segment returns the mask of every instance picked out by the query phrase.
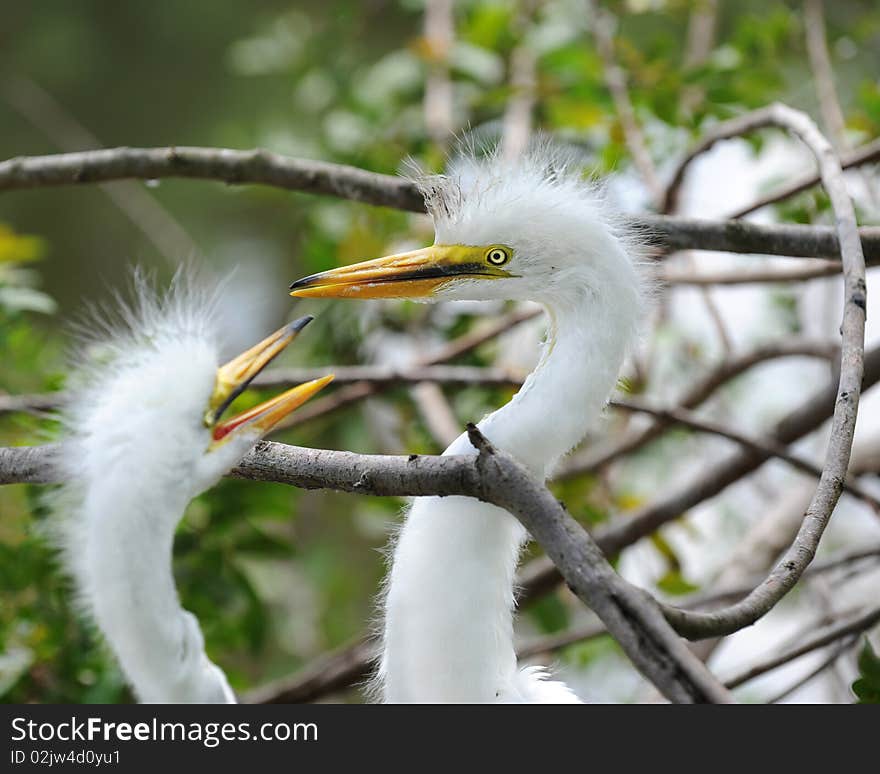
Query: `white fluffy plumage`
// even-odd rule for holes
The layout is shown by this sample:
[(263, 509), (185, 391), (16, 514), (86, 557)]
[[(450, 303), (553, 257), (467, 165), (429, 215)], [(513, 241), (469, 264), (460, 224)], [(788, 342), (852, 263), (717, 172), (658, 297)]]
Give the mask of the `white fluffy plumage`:
[[(435, 244), (507, 245), (514, 255), (505, 268), (515, 276), (485, 280), (478, 277), (448, 282), (437, 291), (433, 300), (517, 299), (542, 303), (549, 318), (548, 333), (540, 363), (511, 401), (479, 422), (480, 429), (493, 443), (509, 452), (543, 478), (580, 441), (601, 414), (627, 352), (636, 337), (646, 285), (639, 267), (637, 239), (620, 226), (617, 216), (607, 208), (596, 185), (583, 176), (583, 165), (575, 153), (539, 138), (522, 158), (506, 162), (497, 152), (464, 154), (445, 176), (418, 179), (435, 224)], [(502, 509), (466, 498), (416, 498), (397, 539), (383, 603), (384, 622), (383, 645), (378, 678), (380, 692), (387, 702), (508, 702), (555, 703), (579, 701), (564, 684), (549, 679), (545, 669), (517, 668), (513, 635), (514, 581), (517, 562), (526, 535), (518, 521)], [(446, 449), (446, 454), (475, 453), (465, 434)]]
[(139, 274), (134, 281), (134, 305), (119, 304), (115, 315), (93, 315), (81, 328), (89, 333), (73, 362), (69, 398), (60, 415), (66, 432), (59, 463), (66, 480), (54, 505), (53, 533), (83, 608), (102, 633), (141, 702), (235, 702), (235, 698), (222, 671), (208, 659), (198, 621), (180, 605), (170, 567), (174, 532), (189, 500), (215, 483), (257, 440), (250, 436), (237, 437), (208, 454), (211, 432), (202, 422), (220, 362), (215, 320), (215, 295), (185, 273), (179, 273), (167, 294), (159, 296)]

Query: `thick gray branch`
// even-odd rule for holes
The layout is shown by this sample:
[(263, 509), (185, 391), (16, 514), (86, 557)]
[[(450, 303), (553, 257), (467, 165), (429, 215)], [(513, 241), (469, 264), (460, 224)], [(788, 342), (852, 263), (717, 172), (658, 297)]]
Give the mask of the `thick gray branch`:
[[(61, 185), (93, 183), (124, 179), (197, 178), (235, 184), (259, 184), (308, 193), (330, 195), (361, 202), (415, 212), (424, 212), (424, 204), (415, 187), (403, 178), (370, 172), (349, 166), (293, 158), (258, 150), (245, 151), (181, 146), (165, 148), (119, 148), (35, 157), (19, 157), (0, 162), (0, 191)], [(668, 250), (696, 249), (828, 259), (839, 254), (836, 234), (832, 228), (794, 225), (762, 225), (735, 221), (711, 221), (665, 216), (632, 217), (631, 222), (658, 248)], [(880, 227), (860, 229), (866, 258), (871, 263), (880, 262)]]
[(323, 162), (291, 158), (259, 149), (246, 151), (227, 149), (178, 146), (162, 148), (116, 148), (34, 157), (18, 157), (0, 163), (0, 191), (48, 186), (94, 183), (125, 179), (191, 178), (220, 181), (230, 185), (259, 184), (309, 193), (335, 196), (361, 202), (416, 212), (424, 211), (423, 201), (413, 185), (401, 178), (374, 173), (353, 167)]
[[(517, 516), (553, 560), (562, 564), (561, 570), (569, 585), (599, 616), (638, 669), (673, 702), (726, 702), (726, 693), (666, 623), (656, 603), (617, 575), (604, 558), (601, 549), (543, 485), (533, 479), (512, 457), (492, 448), (472, 427), (472, 441), (481, 445), (479, 455), (444, 456), (440, 457), (360, 455), (347, 452), (302, 449), (268, 442), (260, 442), (230, 474), (245, 479), (272, 480), (308, 489), (329, 488), (356, 493), (405, 496), (438, 495), (466, 495), (500, 506)], [(55, 446), (0, 450), (0, 482), (23, 481), (46, 483), (58, 478), (52, 468)]]

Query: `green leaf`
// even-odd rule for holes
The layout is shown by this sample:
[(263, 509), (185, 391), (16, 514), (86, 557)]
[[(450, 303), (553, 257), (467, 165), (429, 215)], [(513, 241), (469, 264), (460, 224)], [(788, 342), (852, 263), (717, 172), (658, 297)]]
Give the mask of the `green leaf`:
[(852, 685), (852, 689), (860, 704), (880, 704), (880, 659), (871, 646), (870, 642), (866, 638), (857, 662), (860, 676)]
[(26, 263), (40, 260), (45, 252), (45, 242), (42, 238), (37, 236), (16, 234), (10, 227), (0, 223), (0, 263)]
[(668, 572), (657, 582), (657, 588), (670, 595), (685, 595), (699, 590), (699, 586), (695, 585), (684, 578), (680, 570), (675, 569)]

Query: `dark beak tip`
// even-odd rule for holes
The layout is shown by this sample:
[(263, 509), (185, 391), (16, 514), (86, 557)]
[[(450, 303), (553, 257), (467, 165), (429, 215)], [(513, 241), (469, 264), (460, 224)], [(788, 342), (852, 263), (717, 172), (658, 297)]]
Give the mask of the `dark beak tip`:
[(295, 320), (288, 324), (288, 328), (291, 333), (298, 333), (315, 319), (313, 315), (306, 315)]

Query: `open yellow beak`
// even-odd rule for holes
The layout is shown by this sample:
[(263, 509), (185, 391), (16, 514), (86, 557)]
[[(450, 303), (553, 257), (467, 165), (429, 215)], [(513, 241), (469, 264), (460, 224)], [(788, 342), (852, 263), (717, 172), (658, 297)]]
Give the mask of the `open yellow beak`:
[(408, 298), (430, 297), (442, 286), (457, 279), (468, 277), (487, 279), (512, 276), (507, 272), (483, 261), (484, 248), (462, 245), (434, 245), (422, 249), (366, 261), (308, 276), (290, 284), (290, 295), (300, 297)]
[(298, 385), (277, 396), (214, 426), (212, 436), (214, 443), (220, 442), (233, 431), (246, 426), (257, 431), (260, 436), (265, 435), (283, 419), (321, 390), (335, 378), (331, 374), (326, 376)]
[(206, 426), (212, 429), (213, 442), (218, 442), (232, 432), (245, 427), (258, 430), (260, 435), (264, 435), (285, 417), (319, 391), (334, 378), (330, 375), (299, 385), (232, 418), (219, 423), (221, 415), (263, 369), (295, 339), (303, 328), (311, 322), (314, 317), (306, 316), (293, 321), (246, 351), (220, 367), (217, 372), (214, 389), (210, 399), (204, 420)]

